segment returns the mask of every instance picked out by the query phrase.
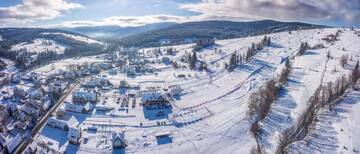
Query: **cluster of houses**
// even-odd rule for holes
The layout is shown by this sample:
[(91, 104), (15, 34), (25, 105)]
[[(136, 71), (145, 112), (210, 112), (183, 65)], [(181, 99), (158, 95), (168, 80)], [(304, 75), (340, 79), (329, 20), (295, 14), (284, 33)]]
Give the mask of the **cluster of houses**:
[(9, 73), (4, 72), (0, 72), (0, 86), (2, 86), (10, 82), (11, 77)]
[(45, 77), (36, 73), (15, 73), (10, 78), (11, 84), (4, 85), (0, 90), (1, 93), (0, 98), (0, 153), (9, 153), (13, 152), (23, 139), (42, 117), (54, 104), (56, 100), (55, 96), (62, 96), (62, 91), (66, 88), (68, 83), (66, 82), (55, 80), (49, 80)]
[(180, 85), (171, 85), (166, 87), (160, 86), (142, 86), (141, 88), (139, 84), (132, 84), (134, 85), (129, 84), (125, 81), (120, 81), (120, 85), (119, 88), (122, 89), (128, 89), (125, 94), (125, 96), (132, 97), (140, 96), (141, 100), (141, 104), (145, 106), (158, 105), (162, 105), (167, 106), (171, 105), (168, 103), (174, 98), (172, 97), (178, 96), (181, 94), (182, 90)]

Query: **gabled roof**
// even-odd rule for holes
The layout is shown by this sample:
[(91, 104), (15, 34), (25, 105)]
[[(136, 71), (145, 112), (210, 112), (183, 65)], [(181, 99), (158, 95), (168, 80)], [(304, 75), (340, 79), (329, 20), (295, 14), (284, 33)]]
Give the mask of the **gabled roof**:
[(72, 117), (67, 121), (69, 122), (67, 122), (69, 127), (71, 127), (76, 128), (79, 124), (79, 123), (75, 117), (74, 116), (70, 116)]
[(12, 140), (11, 138), (11, 142), (10, 140), (7, 146), (8, 152), (11, 153), (14, 151), (17, 146), (21, 143), (22, 139), (21, 135), (19, 134), (17, 134)]
[(164, 98), (163, 94), (156, 92), (146, 92), (148, 93), (143, 93), (142, 96), (142, 101), (154, 101), (164, 99)]
[(93, 109), (94, 106), (89, 102), (86, 104), (85, 103), (84, 110), (89, 111), (92, 109)]
[(96, 93), (84, 92), (76, 91), (78, 92), (74, 92), (73, 96), (77, 97), (81, 97), (86, 99), (89, 100), (96, 100)]

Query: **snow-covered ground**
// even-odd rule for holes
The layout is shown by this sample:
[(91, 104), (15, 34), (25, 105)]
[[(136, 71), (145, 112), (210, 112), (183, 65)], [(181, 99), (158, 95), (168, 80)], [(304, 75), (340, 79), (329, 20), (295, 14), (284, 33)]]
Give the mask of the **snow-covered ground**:
[(37, 68), (34, 70), (33, 71), (35, 72), (46, 76), (52, 74), (58, 73), (61, 71), (67, 71), (67, 66), (72, 65), (79, 65), (104, 62), (105, 60), (101, 58), (97, 58), (97, 56), (87, 56), (85, 57), (81, 57), (65, 59), (52, 62), (47, 65)]
[[(199, 60), (206, 62), (210, 71), (206, 72), (192, 71), (185, 68), (172, 69), (171, 65), (160, 63), (152, 65), (161, 71), (156, 74), (147, 74), (131, 78), (124, 74), (110, 75), (106, 72), (108, 79), (117, 86), (121, 80), (125, 80), (131, 84), (139, 84), (143, 87), (150, 85), (156, 85), (164, 87), (176, 84), (181, 86), (185, 90), (179, 98), (172, 102), (172, 109), (167, 117), (154, 119), (147, 117), (153, 113), (140, 106), (138, 99), (135, 108), (125, 108), (116, 103), (116, 99), (121, 97), (117, 88), (103, 93), (101, 97), (107, 97), (106, 104), (98, 103), (97, 107), (103, 105), (116, 108), (110, 112), (94, 112), (90, 114), (65, 113), (67, 118), (73, 116), (81, 123), (80, 127), (85, 128), (91, 126), (99, 128), (97, 133), (83, 132), (87, 142), (82, 142), (78, 147), (67, 143), (66, 132), (45, 126), (40, 135), (51, 139), (59, 143), (59, 148), (64, 149), (71, 153), (110, 153), (115, 152), (140, 153), (249, 153), (250, 149), (256, 146), (256, 141), (249, 131), (250, 127), (248, 112), (248, 97), (268, 79), (274, 76), (283, 59), (290, 57), (298, 51), (301, 43), (306, 41), (312, 46), (322, 42), (326, 48), (309, 50), (302, 56), (296, 57), (292, 60), (293, 64), (293, 70), (288, 78), (288, 82), (281, 91), (269, 114), (261, 124), (261, 129), (265, 132), (261, 139), (265, 149), (271, 153), (276, 149), (278, 137), (285, 129), (291, 127), (307, 106), (306, 102), (319, 85), (333, 80), (350, 70), (341, 68), (339, 64), (339, 57), (345, 54), (352, 56), (353, 61), (349, 61), (349, 68), (354, 66), (355, 60), (359, 60), (360, 38), (352, 31), (346, 30), (340, 36), (340, 40), (331, 45), (320, 40), (330, 34), (334, 34), (338, 29), (333, 29), (319, 29), (278, 33), (266, 35), (271, 37), (272, 45), (255, 55), (248, 63), (239, 65), (233, 72), (226, 72), (223, 65), (229, 61), (229, 57), (234, 51), (245, 52), (252, 42), (259, 43), (263, 36), (217, 41), (217, 46), (205, 49), (197, 53)], [(331, 134), (338, 139), (335, 149), (340, 152), (345, 145), (349, 152), (360, 145), (359, 140), (355, 137), (360, 135), (356, 125), (359, 121), (357, 110), (360, 109), (359, 103), (348, 103), (346, 96), (338, 108), (346, 108), (347, 112), (342, 112), (336, 116), (346, 117), (333, 124), (337, 133)], [(115, 131), (124, 131), (128, 144), (125, 151), (112, 151), (110, 133)], [(159, 56), (159, 59), (166, 57), (178, 61), (186, 52), (190, 52), (192, 44), (175, 46), (176, 54)], [(170, 132), (172, 137), (170, 141), (165, 144), (158, 142), (154, 135), (160, 132)], [(358, 92), (350, 92), (348, 96), (355, 102), (359, 102)], [(44, 67), (37, 70), (41, 72), (52, 71), (54, 68)], [(71, 60), (56, 63), (58, 64), (71, 63), (80, 60)], [(327, 56), (329, 52), (335, 58), (328, 60)], [(166, 122), (166, 125), (158, 126), (156, 122)], [(184, 74), (186, 78), (179, 78), (178, 74)], [(215, 53), (215, 48), (223, 50)], [(66, 100), (71, 102), (71, 96)], [(312, 153), (313, 149), (305, 152)], [(149, 60), (157, 58), (149, 57)], [(140, 123), (144, 125), (139, 127)]]
[(25, 42), (18, 44), (12, 46), (10, 50), (13, 51), (22, 51), (24, 50), (31, 53), (40, 53), (50, 51), (54, 51), (57, 53), (61, 54), (65, 51), (66, 47), (66, 46), (63, 45), (56, 42), (52, 40), (42, 39), (36, 39), (31, 42), (28, 42), (30, 43)]
[(102, 42), (95, 40), (91, 38), (77, 35), (73, 35), (64, 33), (57, 33), (59, 32), (54, 33), (50, 32), (51, 33), (40, 33), (43, 35), (61, 35), (66, 37), (72, 39), (83, 42), (90, 44), (94, 44), (92, 43), (99, 44), (103, 44)]

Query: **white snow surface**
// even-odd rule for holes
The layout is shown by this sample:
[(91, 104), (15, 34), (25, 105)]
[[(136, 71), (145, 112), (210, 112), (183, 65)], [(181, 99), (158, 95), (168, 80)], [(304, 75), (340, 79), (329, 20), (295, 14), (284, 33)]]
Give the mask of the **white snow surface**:
[(36, 39), (31, 42), (28, 43), (26, 42), (18, 44), (12, 46), (10, 50), (13, 51), (18, 51), (25, 50), (31, 53), (40, 53), (48, 51), (54, 51), (60, 54), (64, 52), (66, 48), (66, 46), (58, 43), (52, 40), (42, 39)]
[[(273, 43), (253, 57), (249, 63), (239, 65), (232, 73), (224, 70), (224, 63), (228, 62), (230, 54), (234, 51), (245, 52), (252, 42), (259, 42), (264, 36), (258, 36), (243, 38), (217, 41), (217, 48), (223, 51), (215, 54), (213, 46), (198, 52), (199, 60), (206, 62), (210, 71), (206, 72), (192, 71), (185, 68), (174, 69), (168, 65), (160, 63), (152, 65), (160, 70), (157, 75), (149, 74), (130, 78), (123, 74), (111, 75), (107, 77), (114, 85), (118, 85), (121, 80), (125, 80), (131, 84), (139, 83), (143, 87), (150, 86), (167, 86), (176, 84), (181, 86), (185, 93), (172, 103), (173, 108), (168, 118), (158, 119), (149, 119), (145, 113), (144, 108), (137, 103), (135, 108), (129, 107), (127, 112), (115, 102), (119, 94), (113, 91), (101, 94), (109, 98), (105, 106), (116, 108), (110, 113), (99, 114), (95, 112), (88, 114), (73, 113), (67, 112), (66, 117), (74, 116), (79, 121), (82, 128), (93, 126), (99, 128), (96, 134), (86, 132), (82, 135), (87, 137), (87, 142), (76, 146), (70, 144), (65, 140), (66, 132), (45, 126), (40, 135), (59, 142), (59, 149), (65, 149), (70, 153), (111, 153), (115, 152), (140, 153), (249, 153), (251, 148), (256, 147), (256, 141), (249, 131), (250, 127), (248, 112), (248, 96), (255, 91), (267, 80), (277, 74), (278, 67), (282, 67), (280, 60), (293, 55), (298, 51), (301, 43), (306, 41), (312, 46), (318, 43), (323, 43), (326, 48), (309, 50), (303, 56), (295, 57), (293, 61), (293, 70), (288, 78), (288, 82), (280, 92), (278, 99), (274, 103), (268, 116), (261, 123), (262, 134), (261, 140), (266, 152), (273, 153), (276, 149), (279, 135), (286, 129), (291, 127), (307, 106), (306, 101), (320, 84), (332, 81), (343, 74), (349, 73), (349, 69), (343, 68), (339, 65), (339, 57), (346, 53), (354, 59), (349, 62), (349, 68), (353, 67), (355, 61), (360, 59), (360, 38), (352, 31), (346, 30), (341, 35), (338, 41), (333, 44), (328, 44), (320, 40), (329, 34), (334, 34), (338, 29), (334, 28), (297, 31), (269, 34)], [(343, 152), (343, 145), (349, 149), (346, 153), (351, 153), (353, 147), (359, 151), (360, 136), (358, 112), (360, 110), (358, 93), (350, 91), (348, 96), (356, 103), (348, 103), (347, 97), (342, 100), (338, 108), (345, 108), (346, 112), (339, 112), (340, 119), (328, 126), (333, 128), (335, 133), (328, 134), (337, 139), (329, 153)], [(111, 131), (125, 131), (125, 137), (129, 144), (124, 151), (113, 150), (109, 141)], [(166, 55), (158, 57), (160, 59), (165, 56), (178, 61), (180, 65), (185, 65), (179, 61), (182, 55), (190, 51), (193, 44), (174, 46), (177, 51), (175, 55)], [(170, 132), (172, 137), (171, 143), (165, 144), (158, 144), (154, 135), (160, 132)], [(298, 153), (310, 153), (317, 152), (314, 147), (309, 148)], [(49, 66), (37, 69), (38, 72), (49, 73)], [(61, 67), (76, 60), (71, 60), (56, 63)], [(149, 53), (150, 48), (144, 50), (150, 59), (157, 59)], [(165, 121), (167, 126), (158, 126), (157, 121)], [(327, 60), (328, 51), (335, 58)], [(177, 78), (178, 74), (184, 74), (187, 78)], [(138, 127), (141, 122), (144, 127)], [(71, 95), (67, 100), (71, 102)], [(335, 118), (331, 116), (327, 119)]]

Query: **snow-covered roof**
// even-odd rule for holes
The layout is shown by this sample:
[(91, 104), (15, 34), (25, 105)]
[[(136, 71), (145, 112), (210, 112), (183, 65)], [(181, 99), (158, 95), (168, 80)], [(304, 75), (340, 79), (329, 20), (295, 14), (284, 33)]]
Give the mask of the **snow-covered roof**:
[(97, 95), (96, 97), (96, 93), (85, 92), (77, 91), (78, 92), (74, 92), (73, 97), (81, 97), (86, 99), (87, 100), (94, 100), (95, 102)]
[(89, 111), (93, 109), (94, 107), (89, 101), (86, 105), (85, 103), (84, 110)]
[(167, 131), (163, 131), (165, 132), (159, 132), (155, 134), (156, 137), (165, 136), (170, 136), (171, 134), (171, 132)]
[(70, 116), (72, 117), (67, 121), (69, 122), (67, 122), (69, 127), (76, 128), (79, 124), (79, 123), (75, 117), (74, 116)]
[(8, 152), (11, 153), (15, 150), (17, 146), (21, 143), (22, 139), (21, 135), (19, 134), (18, 133), (15, 137), (10, 140), (7, 146)]
[(143, 102), (148, 101), (153, 101), (162, 100), (164, 98), (162, 93), (156, 92), (146, 92), (148, 93), (143, 93), (141, 98)]
[(116, 141), (124, 141), (125, 137), (125, 136), (124, 132), (119, 132), (121, 133), (113, 133), (112, 136), (113, 142)]
[(69, 103), (65, 103), (65, 110), (68, 111), (81, 113), (83, 109), (83, 106), (79, 105), (77, 105)]

